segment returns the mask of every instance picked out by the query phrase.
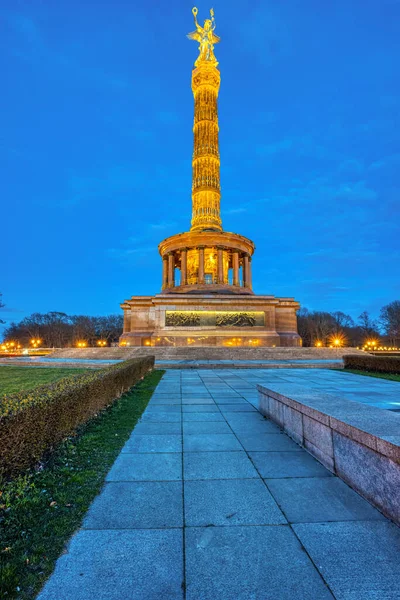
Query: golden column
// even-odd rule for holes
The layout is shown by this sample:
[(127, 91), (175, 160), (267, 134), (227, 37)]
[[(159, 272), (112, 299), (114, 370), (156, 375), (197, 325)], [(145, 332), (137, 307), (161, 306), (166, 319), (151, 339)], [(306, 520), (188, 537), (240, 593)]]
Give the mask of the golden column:
[(219, 42), (220, 38), (214, 34), (215, 24), (214, 13), (211, 8), (211, 19), (206, 19), (202, 28), (198, 23), (197, 18), (198, 8), (193, 8), (196, 30), (187, 36), (199, 42), (200, 53), (195, 63), (195, 68), (192, 73), (192, 89), (194, 97), (194, 148), (192, 166), (193, 171), (192, 182), (192, 212), (191, 231), (222, 231), (222, 223), (220, 215), (220, 163), (218, 137), (218, 120), (217, 101), (220, 84), (220, 74), (217, 68), (218, 63), (214, 54), (214, 44)]

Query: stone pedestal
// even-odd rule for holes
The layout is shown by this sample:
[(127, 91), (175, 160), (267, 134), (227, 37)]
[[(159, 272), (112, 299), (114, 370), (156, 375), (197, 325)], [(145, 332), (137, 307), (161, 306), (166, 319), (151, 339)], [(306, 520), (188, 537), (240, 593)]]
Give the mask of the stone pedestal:
[(134, 346), (195, 346), (258, 347), (301, 346), (301, 339), (298, 334), (296, 314), (299, 304), (291, 298), (277, 298), (273, 296), (206, 294), (161, 294), (154, 296), (135, 296), (121, 304), (125, 314), (123, 334), (120, 339), (120, 344)]

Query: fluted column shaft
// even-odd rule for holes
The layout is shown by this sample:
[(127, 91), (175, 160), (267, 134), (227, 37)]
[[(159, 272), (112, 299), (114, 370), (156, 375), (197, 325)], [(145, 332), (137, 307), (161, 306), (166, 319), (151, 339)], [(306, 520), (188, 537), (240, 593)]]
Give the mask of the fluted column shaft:
[(222, 231), (222, 224), (220, 214), (220, 166), (218, 132), (219, 132), (217, 102), (220, 83), (220, 73), (214, 64), (204, 62), (196, 67), (192, 73), (192, 89), (194, 97), (194, 146), (192, 166), (193, 173), (192, 180), (192, 231), (213, 230)]
[(233, 277), (233, 285), (236, 286), (240, 286), (239, 271), (239, 253), (235, 250), (232, 254)]
[(224, 282), (224, 275), (223, 254), (223, 248), (218, 247), (217, 250), (217, 283), (219, 284), (223, 284)]
[(187, 285), (187, 250), (188, 249), (185, 248), (181, 249), (181, 285)]
[(252, 288), (252, 259), (249, 255), (248, 262), (248, 286), (251, 290)]
[(163, 264), (162, 273), (162, 290), (166, 289), (168, 286), (168, 256), (164, 255), (162, 258), (162, 266)]
[(198, 283), (203, 284), (204, 282), (204, 247), (200, 247), (198, 248), (199, 252), (199, 257), (198, 276)]
[(174, 287), (175, 285), (175, 257), (173, 253), (169, 253), (168, 256), (168, 287)]
[(250, 287), (249, 282), (249, 256), (248, 254), (244, 254), (243, 261), (243, 279), (244, 287)]

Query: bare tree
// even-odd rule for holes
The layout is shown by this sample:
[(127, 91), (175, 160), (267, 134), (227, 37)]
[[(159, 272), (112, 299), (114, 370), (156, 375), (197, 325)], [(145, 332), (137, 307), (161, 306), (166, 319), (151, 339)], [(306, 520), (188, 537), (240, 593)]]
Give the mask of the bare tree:
[(363, 311), (358, 318), (359, 327), (365, 337), (379, 337), (379, 329), (378, 322), (370, 317), (369, 313), (367, 311)]
[(396, 345), (400, 343), (400, 301), (396, 300), (383, 307), (380, 312), (380, 321), (388, 338), (391, 345)]
[(340, 311), (337, 311), (330, 314), (333, 318), (338, 329), (338, 330), (342, 330), (342, 329), (354, 327), (354, 322), (352, 318), (348, 315)]
[(86, 341), (89, 345), (94, 345), (96, 341), (97, 337), (96, 324), (96, 318), (91, 316), (83, 315), (77, 315), (71, 317), (72, 327), (72, 339), (73, 345), (80, 340)]
[(123, 315), (109, 315), (102, 317), (97, 317), (96, 322), (97, 332), (98, 338), (106, 341), (109, 343), (117, 342), (123, 330)]

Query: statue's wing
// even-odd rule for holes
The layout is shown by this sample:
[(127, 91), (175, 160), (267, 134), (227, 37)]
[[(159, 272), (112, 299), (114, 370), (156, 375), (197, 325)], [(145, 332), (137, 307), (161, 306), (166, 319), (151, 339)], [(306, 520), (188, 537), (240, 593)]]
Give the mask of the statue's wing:
[(201, 41), (201, 37), (199, 33), (196, 31), (187, 34), (187, 38), (200, 42)]
[(213, 33), (212, 36), (212, 40), (213, 44), (216, 44), (220, 42), (221, 38)]

